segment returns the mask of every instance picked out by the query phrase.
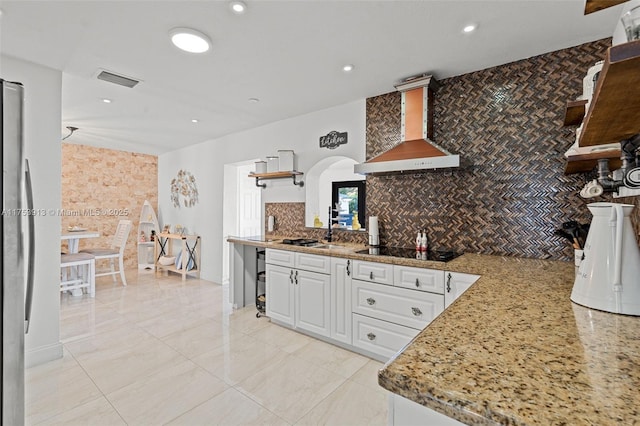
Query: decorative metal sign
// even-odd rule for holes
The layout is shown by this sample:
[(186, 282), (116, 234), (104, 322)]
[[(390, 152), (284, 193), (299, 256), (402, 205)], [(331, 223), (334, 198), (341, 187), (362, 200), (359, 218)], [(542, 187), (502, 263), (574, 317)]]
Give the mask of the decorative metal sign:
[(343, 132), (331, 131), (327, 135), (320, 137), (319, 144), (320, 148), (336, 149), (340, 145), (347, 143), (347, 132)]

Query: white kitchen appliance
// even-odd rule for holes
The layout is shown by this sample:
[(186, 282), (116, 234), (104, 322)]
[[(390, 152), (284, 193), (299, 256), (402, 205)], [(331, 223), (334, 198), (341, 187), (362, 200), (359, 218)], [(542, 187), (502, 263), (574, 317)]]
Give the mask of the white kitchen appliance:
[(570, 300), (583, 306), (608, 312), (640, 316), (640, 250), (634, 234), (629, 215), (633, 209), (634, 205), (614, 203), (592, 203), (587, 206), (592, 213), (593, 217), (584, 249), (584, 258), (578, 269)]
[(2, 233), (2, 290), (0, 294), (0, 302), (2, 306), (2, 347), (2, 385), (1, 392), (2, 398), (1, 425), (24, 425), (24, 335), (28, 332), (33, 294), (34, 274), (34, 226), (33, 203), (29, 163), (24, 156), (23, 133), (23, 110), (24, 90), (22, 84), (1, 80), (2, 90), (0, 108), (3, 174), (2, 186), (3, 190), (3, 213), (0, 222)]

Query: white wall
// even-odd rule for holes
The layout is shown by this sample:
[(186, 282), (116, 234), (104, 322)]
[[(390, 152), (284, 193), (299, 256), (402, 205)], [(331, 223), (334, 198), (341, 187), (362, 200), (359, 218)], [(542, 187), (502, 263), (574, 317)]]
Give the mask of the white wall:
[[(224, 175), (224, 165), (277, 154), (277, 150), (290, 149), (295, 151), (298, 170), (304, 172), (324, 157), (339, 155), (353, 158), (357, 161), (365, 161), (365, 99), (358, 101), (273, 123), (257, 128), (234, 134), (159, 156), (158, 167), (159, 207), (161, 222), (173, 224), (179, 223), (202, 236), (202, 278), (220, 283), (222, 278), (223, 209), (228, 201), (223, 197)], [(174, 208), (170, 200), (170, 182), (181, 168), (195, 175), (199, 193), (199, 203), (193, 208)], [(263, 190), (263, 202), (305, 202), (305, 189), (293, 185), (291, 179), (267, 180), (267, 188)], [(319, 138), (334, 130), (348, 133), (348, 143), (333, 150), (319, 147)]]
[[(29, 159), (32, 176), (34, 203), (34, 209), (60, 209), (61, 205), (61, 89), (62, 75), (59, 71), (6, 56), (0, 56), (0, 76), (4, 79), (23, 83), (25, 90), (24, 122), (25, 156)], [(25, 345), (26, 349), (25, 362), (27, 367), (48, 361), (62, 356), (62, 346), (59, 340), (59, 263), (61, 223), (60, 217), (50, 214), (35, 217), (35, 281), (32, 318), (29, 333), (26, 337)]]

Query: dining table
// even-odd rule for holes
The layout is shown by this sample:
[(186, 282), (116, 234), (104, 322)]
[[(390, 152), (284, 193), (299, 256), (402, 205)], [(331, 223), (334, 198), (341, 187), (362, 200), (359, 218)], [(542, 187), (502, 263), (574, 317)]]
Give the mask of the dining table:
[(91, 231), (84, 229), (77, 230), (70, 230), (61, 234), (61, 240), (65, 241), (66, 240), (68, 244), (68, 249), (69, 253), (78, 253), (79, 249), (79, 243), (80, 239), (87, 238), (96, 238), (100, 236), (100, 233), (96, 231)]
[[(68, 245), (68, 253), (79, 253), (79, 243), (80, 239), (87, 238), (95, 238), (100, 237), (100, 233), (96, 231), (90, 231), (86, 229), (72, 229), (61, 233), (61, 241), (67, 241)], [(76, 297), (81, 296), (83, 293), (81, 289), (75, 289), (71, 290), (71, 294)]]

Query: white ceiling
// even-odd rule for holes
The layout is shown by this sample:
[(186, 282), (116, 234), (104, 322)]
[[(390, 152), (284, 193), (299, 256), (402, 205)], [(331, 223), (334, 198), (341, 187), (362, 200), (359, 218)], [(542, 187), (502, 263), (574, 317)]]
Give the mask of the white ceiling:
[[(393, 85), (404, 78), (428, 72), (442, 79), (611, 36), (621, 11), (622, 5), (584, 16), (584, 0), (543, 0), (353, 1), (279, 1), (247, 0), (248, 11), (243, 15), (234, 15), (226, 1), (50, 1), (1, 0), (0, 53), (63, 70), (63, 130), (67, 125), (81, 128), (67, 141), (151, 154), (158, 154), (287, 118), (393, 91)], [(186, 26), (201, 30), (213, 40), (213, 49), (202, 56), (181, 52), (170, 44), (168, 30)], [(126, 88), (95, 79), (99, 68), (143, 80), (135, 89)], [(463, 34), (461, 28), (472, 21), (480, 26), (473, 34)], [(356, 68), (349, 74), (342, 72), (342, 66), (350, 62)], [(114, 100), (110, 105), (101, 102), (102, 97)], [(249, 103), (248, 98), (260, 98), (260, 103)]]

